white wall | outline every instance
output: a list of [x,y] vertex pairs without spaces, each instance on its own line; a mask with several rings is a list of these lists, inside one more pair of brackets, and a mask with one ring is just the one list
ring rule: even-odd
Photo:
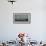
[[[46,8],[45,1],[46,0],[17,0],[16,3],[15,2],[13,6],[12,4],[7,2],[7,0],[0,0],[0,40],[8,40],[15,39],[17,37],[17,33],[20,32],[26,32],[31,34],[32,39],[38,40],[38,41],[42,40],[46,40],[46,36],[45,38],[46,32],[46,12],[45,14],[46,10],[45,6]],[[14,13],[17,12],[30,12],[31,14],[31,24],[13,24],[13,11]]]

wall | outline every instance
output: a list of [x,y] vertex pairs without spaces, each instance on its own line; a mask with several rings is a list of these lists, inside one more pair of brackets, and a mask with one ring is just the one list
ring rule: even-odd
[[[42,0],[17,0],[16,3],[15,2],[13,6],[10,2],[8,4],[7,0],[0,0],[0,40],[8,40],[15,39],[17,36],[18,32],[26,32],[30,34],[31,34],[31,38],[37,40],[38,41],[42,40],[46,40],[45,34],[46,36],[46,30],[45,32],[46,28],[46,20],[45,22],[46,18],[46,12],[45,14],[46,10],[45,6],[46,8],[45,4],[45,0],[44,1]],[[13,13],[15,13],[16,12],[30,12],[31,14],[31,24],[13,24]]]

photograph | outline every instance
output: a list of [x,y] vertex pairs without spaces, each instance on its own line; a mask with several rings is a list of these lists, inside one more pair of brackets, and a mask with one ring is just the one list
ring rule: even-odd
[[0,0],[0,46],[46,46],[46,0]]

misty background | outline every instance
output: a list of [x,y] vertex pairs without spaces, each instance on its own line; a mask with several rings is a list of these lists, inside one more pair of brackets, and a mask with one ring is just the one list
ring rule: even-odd
[[[34,40],[40,41],[43,40],[43,41],[46,40],[46,0],[16,0],[16,1],[13,5],[9,2],[7,1],[9,0],[0,0],[0,41],[5,40],[5,41],[8,40],[15,40],[17,36],[18,33],[21,32],[25,32],[30,34],[31,36],[30,37]],[[20,13],[18,12],[22,13],[20,12],[24,13],[27,12],[31,13],[31,24],[13,24],[13,13]]]

